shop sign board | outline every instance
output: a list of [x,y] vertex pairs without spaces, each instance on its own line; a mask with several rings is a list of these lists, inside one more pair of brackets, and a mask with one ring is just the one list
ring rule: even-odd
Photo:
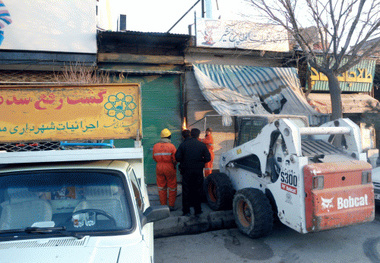
[[286,30],[282,26],[276,25],[255,23],[250,21],[228,20],[215,20],[200,18],[196,19],[196,43],[198,47],[227,48],[238,48],[264,51],[289,52],[289,38]]
[[122,139],[141,137],[141,115],[140,86],[136,84],[96,84],[92,85],[64,86],[6,86],[0,87],[0,143],[38,141],[60,141],[83,140]]
[[[372,90],[376,64],[376,60],[372,59],[364,59],[354,66],[347,71],[337,76],[342,91],[355,92],[369,92]],[[328,80],[326,75],[314,68],[309,65],[310,77],[310,84],[313,91],[322,90],[329,91]],[[322,58],[318,58],[318,61],[321,63]]]

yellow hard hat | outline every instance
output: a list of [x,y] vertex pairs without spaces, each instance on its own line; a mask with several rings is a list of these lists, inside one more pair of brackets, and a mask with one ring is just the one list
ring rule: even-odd
[[161,133],[161,138],[165,138],[170,136],[171,134],[171,132],[166,128],[162,130]]

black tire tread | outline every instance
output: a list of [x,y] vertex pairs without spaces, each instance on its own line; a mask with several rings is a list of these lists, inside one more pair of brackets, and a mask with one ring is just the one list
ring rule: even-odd
[[[206,196],[207,202],[210,208],[215,211],[222,210],[227,210],[232,208],[232,204],[233,194],[234,193],[232,184],[230,178],[226,174],[222,173],[213,173],[205,178],[204,185],[204,192]],[[212,200],[208,192],[208,185],[211,183],[216,186],[216,201]]]
[[[272,231],[273,225],[273,213],[271,205],[269,200],[263,192],[257,189],[251,188],[246,188],[238,191],[235,195],[233,202],[233,213],[235,218],[235,222],[241,232],[253,238],[257,238],[262,237],[268,235]],[[245,201],[251,203],[254,215],[254,222],[253,226],[245,227],[241,224],[236,211],[237,207],[237,203],[243,197]]]

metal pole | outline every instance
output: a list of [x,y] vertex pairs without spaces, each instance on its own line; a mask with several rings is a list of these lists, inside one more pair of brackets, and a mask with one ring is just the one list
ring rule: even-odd
[[349,127],[304,127],[299,129],[301,135],[320,135],[339,134],[350,134],[351,130]]
[[202,0],[202,2],[201,9],[202,7],[201,13],[201,17],[204,18],[205,14],[204,1],[205,0]]
[[166,32],[168,33],[182,20],[194,7],[202,0],[198,0],[183,16]]

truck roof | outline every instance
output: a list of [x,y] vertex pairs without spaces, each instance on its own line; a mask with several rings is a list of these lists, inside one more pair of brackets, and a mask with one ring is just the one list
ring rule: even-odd
[[0,174],[10,172],[28,171],[45,170],[68,170],[73,169],[77,170],[84,169],[99,169],[116,170],[120,170],[125,171],[129,164],[128,162],[124,161],[102,160],[104,161],[90,161],[74,162],[46,163],[21,164],[10,164],[2,166],[0,170]]
[[9,152],[0,152],[0,164],[11,164],[30,163],[67,162],[91,161],[102,160],[130,160],[143,159],[143,148],[139,147],[133,148],[126,148],[96,149],[61,150],[39,151]]

